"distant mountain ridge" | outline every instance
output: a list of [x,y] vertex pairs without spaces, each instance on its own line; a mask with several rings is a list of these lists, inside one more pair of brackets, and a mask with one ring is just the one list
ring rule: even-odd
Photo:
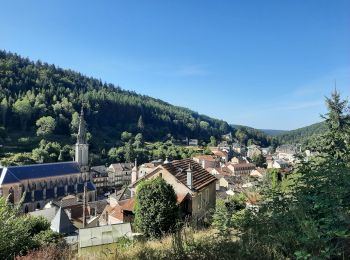
[[321,122],[300,128],[293,130],[288,131],[278,130],[260,130],[270,136],[274,136],[281,143],[301,143],[307,139],[311,137],[322,133],[326,128],[326,127],[324,122]]
[[258,129],[261,131],[270,136],[278,136],[286,133],[290,131],[288,130],[283,130],[267,129]]

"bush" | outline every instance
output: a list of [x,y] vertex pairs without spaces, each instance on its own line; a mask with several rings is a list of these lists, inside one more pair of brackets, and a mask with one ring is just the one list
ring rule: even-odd
[[138,185],[136,194],[135,215],[135,222],[137,227],[148,237],[159,237],[166,233],[174,230],[179,218],[179,210],[176,201],[176,195],[173,187],[165,182],[166,181],[160,177],[144,181]]

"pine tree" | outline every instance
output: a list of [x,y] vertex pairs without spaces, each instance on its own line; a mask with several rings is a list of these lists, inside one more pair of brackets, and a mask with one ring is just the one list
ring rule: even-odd
[[144,130],[144,123],[142,115],[141,114],[138,120],[137,127],[141,132]]

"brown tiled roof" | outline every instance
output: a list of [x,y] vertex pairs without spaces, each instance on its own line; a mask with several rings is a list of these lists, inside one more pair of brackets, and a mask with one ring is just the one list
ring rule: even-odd
[[121,221],[124,221],[124,216],[123,212],[126,211],[131,211],[131,213],[134,209],[134,199],[132,198],[129,199],[121,201],[119,201],[118,204],[113,207],[109,205],[106,206],[104,211],[108,212],[108,216],[109,215]]
[[194,157],[194,158],[202,160],[211,161],[216,161],[217,159],[217,158],[211,155],[198,155]]
[[133,211],[134,209],[134,205],[135,203],[134,198],[131,198],[126,200],[120,201],[118,203],[123,211],[125,210],[128,211]]
[[240,163],[238,164],[230,164],[235,168],[245,168],[256,167],[256,165],[252,163]]
[[134,164],[132,163],[118,163],[117,164],[113,164],[109,165],[113,168],[114,171],[131,171],[134,166]]
[[213,182],[217,181],[217,178],[204,169],[197,163],[195,162],[191,159],[185,159],[181,160],[177,160],[167,164],[162,165],[162,167],[168,171],[173,175],[182,183],[187,186],[187,170],[189,167],[190,164],[191,166],[193,177],[193,189],[196,190],[200,190],[208,185]]
[[221,157],[226,157],[227,155],[228,154],[224,151],[218,150],[217,151],[213,151],[214,154]]

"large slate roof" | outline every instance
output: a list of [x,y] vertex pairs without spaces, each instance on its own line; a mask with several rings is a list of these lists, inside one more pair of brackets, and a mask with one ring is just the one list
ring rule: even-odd
[[41,178],[57,176],[72,174],[76,173],[80,173],[80,168],[77,162],[62,162],[58,163],[50,163],[30,165],[18,166],[11,166],[2,168],[0,176],[0,185],[4,184],[20,182],[22,180]]

